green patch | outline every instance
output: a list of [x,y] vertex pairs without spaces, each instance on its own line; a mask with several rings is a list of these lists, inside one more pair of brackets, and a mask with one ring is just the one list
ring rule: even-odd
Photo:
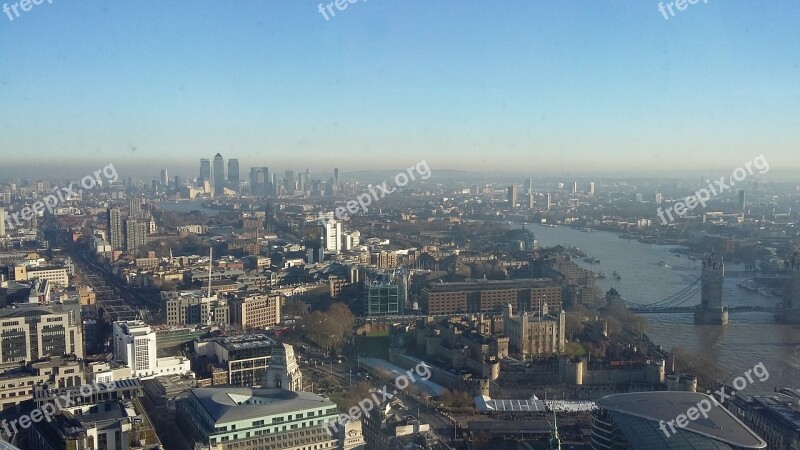
[[388,332],[381,332],[373,335],[361,336],[357,336],[355,340],[355,351],[357,355],[363,355],[375,358],[379,358],[389,360],[389,356],[390,342]]
[[586,350],[581,343],[577,342],[570,342],[565,345],[565,354],[573,356],[582,357],[588,354]]

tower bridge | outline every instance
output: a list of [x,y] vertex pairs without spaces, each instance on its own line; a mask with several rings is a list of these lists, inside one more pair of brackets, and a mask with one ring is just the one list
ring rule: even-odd
[[[774,312],[779,322],[800,324],[800,259],[796,252],[790,260],[785,261],[783,270],[763,271],[725,271],[723,257],[713,254],[702,260],[701,277],[674,295],[648,305],[626,302],[631,310],[638,313],[694,313],[694,321],[698,324],[709,324],[724,325],[728,323],[730,313],[743,312]],[[727,278],[743,278],[778,279],[783,280],[783,297],[776,307],[748,306],[726,307],[723,302],[723,280]],[[683,306],[700,291],[701,303],[697,306]]]

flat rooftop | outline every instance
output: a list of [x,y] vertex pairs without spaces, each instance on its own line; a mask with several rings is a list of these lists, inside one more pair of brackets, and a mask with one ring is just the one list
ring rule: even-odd
[[189,390],[214,421],[215,425],[251,419],[309,409],[327,408],[336,408],[335,404],[326,398],[309,392],[297,392],[280,389],[269,389],[229,388],[198,388]]
[[757,435],[725,408],[716,405],[708,395],[690,392],[639,392],[610,395],[596,401],[597,406],[602,409],[657,422],[662,421],[666,422],[675,421],[678,415],[685,414],[691,408],[696,407],[701,401],[706,400],[712,401],[712,406],[707,418],[700,416],[698,420],[690,421],[684,431],[690,432],[737,447],[754,449],[761,448],[766,448],[766,443]]
[[425,290],[432,292],[467,291],[483,290],[488,289],[517,289],[540,288],[557,287],[557,285],[552,279],[527,279],[505,280],[479,280],[459,282],[439,283],[431,283]]

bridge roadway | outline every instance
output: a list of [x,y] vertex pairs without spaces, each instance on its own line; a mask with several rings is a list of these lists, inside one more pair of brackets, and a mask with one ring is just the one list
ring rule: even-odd
[[780,279],[786,279],[791,278],[794,276],[792,272],[788,271],[725,271],[724,276],[726,278],[757,278]]
[[[629,306],[630,310],[635,313],[661,314],[664,313],[692,313],[699,310],[699,305],[697,306],[689,306],[685,307],[683,306],[660,308],[657,307],[651,308],[636,306]],[[726,308],[729,313],[750,312],[776,312],[778,308],[765,306],[736,306],[732,307]]]

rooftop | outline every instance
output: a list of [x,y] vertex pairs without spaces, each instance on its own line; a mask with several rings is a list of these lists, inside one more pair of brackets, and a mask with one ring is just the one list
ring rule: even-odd
[[656,422],[662,421],[666,422],[675,421],[677,416],[686,414],[690,408],[696,408],[699,403],[704,400],[712,401],[712,406],[707,418],[701,416],[696,420],[690,421],[684,430],[696,434],[737,447],[746,448],[766,448],[766,443],[757,435],[726,409],[715,404],[710,396],[701,393],[685,392],[639,392],[610,395],[600,399],[595,403],[601,409]]
[[190,390],[191,394],[195,397],[217,425],[223,423],[232,422],[314,408],[335,408],[335,404],[326,398],[309,392],[297,392],[280,389],[229,388],[199,388]]

